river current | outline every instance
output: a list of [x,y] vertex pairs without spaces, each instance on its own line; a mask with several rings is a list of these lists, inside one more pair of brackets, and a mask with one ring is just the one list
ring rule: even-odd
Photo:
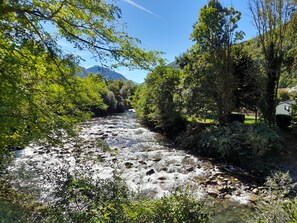
[[[122,114],[118,114],[106,117],[95,118],[81,124],[81,130],[78,137],[68,139],[62,144],[56,147],[32,144],[24,149],[17,152],[15,159],[8,169],[10,173],[18,175],[16,183],[23,187],[33,188],[41,190],[40,199],[46,199],[47,194],[55,187],[53,178],[57,177],[61,177],[61,170],[72,173],[76,172],[80,172],[91,177],[105,179],[109,178],[116,174],[126,181],[128,187],[132,190],[152,198],[157,198],[166,195],[177,189],[186,188],[190,187],[195,197],[200,198],[207,195],[219,196],[218,186],[223,187],[226,183],[234,185],[234,189],[229,193],[227,198],[242,203],[248,203],[249,195],[245,189],[245,185],[235,179],[231,182],[224,175],[217,166],[208,161],[196,157],[176,148],[173,142],[167,139],[163,136],[147,129],[138,122],[133,112],[127,112]],[[110,148],[103,150],[105,142]],[[205,184],[205,180],[212,183]]]

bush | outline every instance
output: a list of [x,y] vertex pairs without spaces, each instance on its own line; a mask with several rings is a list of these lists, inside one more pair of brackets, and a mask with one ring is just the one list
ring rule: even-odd
[[42,222],[69,222],[73,223],[90,222],[96,222],[105,223],[110,222],[114,223],[119,222],[124,222],[125,219],[124,204],[128,202],[128,191],[126,185],[121,180],[117,178],[110,180],[94,180],[88,177],[79,177],[79,178],[68,175],[67,179],[55,194],[56,199],[43,214],[46,218]]
[[145,200],[133,202],[127,211],[127,216],[129,217],[127,222],[136,223],[153,223],[157,222],[170,223],[181,223],[185,222],[190,223],[204,223],[211,222],[209,211],[203,202],[197,200],[190,195],[186,193],[176,193],[168,197],[164,197],[160,199],[154,200]]
[[211,222],[211,218],[208,210],[202,201],[198,201],[189,194],[177,192],[168,197],[164,197],[156,200],[140,197],[132,196],[124,182],[116,176],[112,179],[108,180],[96,180],[86,177],[76,177],[68,176],[68,178],[63,184],[55,195],[55,200],[45,209],[35,212],[35,219],[29,219],[33,222],[61,222],[78,223],[82,222],[86,223],[90,222],[107,223],[155,223],[159,222],[168,223],[194,223],[198,222],[205,223]]
[[245,119],[245,114],[243,113],[231,113],[229,116],[229,122],[231,123],[235,121],[239,122],[244,123]]
[[288,115],[276,115],[276,122],[278,127],[282,129],[286,129],[287,128],[291,125],[292,119],[292,117]]
[[183,147],[199,153],[200,154],[225,160],[249,169],[259,169],[263,170],[269,167],[273,164],[273,159],[281,147],[280,138],[276,131],[264,124],[256,124],[252,126],[246,126],[238,122],[234,122],[227,126],[212,126],[203,130],[201,129],[197,132],[192,131],[191,134],[184,134],[180,137],[178,139],[180,143]]
[[251,216],[247,217],[245,222],[250,223],[256,222],[263,223],[279,223],[277,222],[286,223],[297,223],[297,197],[288,199],[283,198],[288,195],[295,190],[297,184],[292,182],[292,179],[288,173],[276,172],[272,176],[268,177],[265,184],[266,186],[266,190],[262,192],[262,197],[261,202],[258,202],[256,206],[256,210]]

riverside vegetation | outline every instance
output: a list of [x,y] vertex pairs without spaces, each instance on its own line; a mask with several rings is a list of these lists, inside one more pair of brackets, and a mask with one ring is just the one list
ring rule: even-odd
[[[138,117],[146,125],[175,139],[181,147],[194,153],[237,165],[253,173],[259,173],[268,180],[259,193],[263,198],[256,203],[253,217],[247,216],[252,222],[297,222],[296,186],[288,174],[279,173],[270,178],[270,170],[275,170],[280,156],[285,150],[280,135],[280,130],[276,126],[275,108],[280,97],[296,100],[296,94],[278,95],[279,86],[293,87],[296,83],[297,65],[297,31],[296,0],[250,0],[250,9],[259,35],[254,39],[241,43],[244,33],[236,29],[241,14],[233,8],[224,7],[218,0],[211,0],[201,9],[191,37],[194,43],[193,47],[175,60],[180,69],[165,66],[158,51],[146,51],[138,47],[139,41],[129,36],[119,28],[121,13],[118,7],[106,1],[23,1],[0,0],[0,168],[2,177],[0,187],[0,221],[25,222],[200,222],[211,222],[213,214],[209,207],[214,207],[206,200],[198,200],[192,197],[190,192],[176,192],[169,196],[158,199],[149,199],[130,192],[124,182],[115,175],[111,180],[97,181],[83,174],[69,175],[57,182],[60,188],[51,195],[55,198],[50,202],[44,203],[14,187],[9,179],[5,178],[6,167],[13,157],[13,151],[24,147],[33,141],[59,144],[65,136],[74,136],[78,130],[77,124],[95,115],[100,115],[123,111],[132,105],[136,110]],[[80,58],[65,54],[59,47],[55,37],[45,30],[46,22],[57,29],[57,38],[63,38],[75,45],[78,49],[87,49],[103,63],[151,70],[144,84],[136,87],[132,82],[106,81],[99,75],[92,75],[82,79],[75,76]],[[260,123],[246,125],[232,121],[241,119],[232,113],[245,110],[261,114]],[[283,134],[297,134],[293,123],[291,131]],[[211,119],[214,123],[200,122]],[[297,149],[295,140],[292,150]]]

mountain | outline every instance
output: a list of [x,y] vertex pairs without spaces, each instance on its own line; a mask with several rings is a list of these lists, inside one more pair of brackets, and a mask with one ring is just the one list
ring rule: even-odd
[[120,79],[127,80],[123,75],[117,72],[111,70],[107,68],[101,67],[97,65],[94,66],[87,69],[83,67],[80,66],[81,72],[79,72],[78,71],[77,76],[84,78],[82,77],[86,77],[91,73],[96,74],[98,73],[102,75],[103,77],[104,78],[108,80],[116,80]]
[[176,63],[175,61],[173,62],[172,62],[166,65],[166,67],[171,67],[177,69],[179,69],[179,67]]

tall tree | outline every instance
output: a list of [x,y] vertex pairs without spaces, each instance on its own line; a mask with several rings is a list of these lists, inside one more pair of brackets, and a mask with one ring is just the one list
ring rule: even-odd
[[232,46],[243,37],[243,33],[236,31],[237,27],[237,23],[241,16],[241,13],[231,8],[223,7],[218,0],[210,0],[201,10],[199,15],[198,22],[194,25],[194,29],[191,35],[191,39],[196,42],[194,54],[198,53],[199,60],[192,60],[196,65],[192,67],[191,71],[192,75],[197,76],[197,81],[203,82],[202,88],[200,92],[202,97],[207,97],[214,101],[216,108],[216,113],[221,124],[228,122],[228,117],[234,108],[232,82],[233,84],[232,51]]
[[235,98],[234,103],[235,101],[235,108],[240,111],[240,109],[245,108],[255,112],[257,112],[259,104],[259,101],[261,97],[261,93],[262,86],[260,86],[260,79],[259,71],[258,67],[255,62],[248,53],[244,50],[242,45],[238,45],[233,47],[234,61],[233,60],[234,75],[235,81],[233,93]]
[[81,81],[75,77],[76,67],[79,61],[75,56],[65,54],[56,41],[60,39],[70,42],[79,49],[89,50],[102,63],[147,68],[152,68],[159,60],[157,52],[152,51],[148,52],[138,47],[138,40],[129,36],[124,32],[120,23],[120,8],[104,0],[97,1],[83,0],[36,0],[32,1],[22,0],[1,0],[0,5],[0,165],[1,163],[1,156],[4,157],[8,148],[25,145],[30,140],[46,138],[55,140],[57,136],[63,135],[64,129],[73,132],[74,124],[88,117],[80,108],[98,105],[102,109],[106,107],[100,97],[103,87],[101,81],[94,77]]
[[275,125],[275,116],[277,96],[277,92],[279,85],[281,70],[284,60],[285,49],[284,44],[289,22],[296,9],[296,1],[288,0],[250,0],[249,7],[253,17],[253,20],[258,32],[258,36],[262,49],[264,57],[263,66],[264,71],[267,77],[264,109],[263,114],[265,121],[271,125]]
[[134,100],[133,105],[136,110],[138,115],[142,120],[146,124],[156,129],[165,133],[170,136],[172,136],[182,131],[185,126],[185,122],[181,116],[180,112],[176,103],[176,98],[179,92],[178,89],[180,83],[181,77],[181,71],[170,67],[159,66],[151,72],[145,80],[145,82],[143,86],[137,90]]

